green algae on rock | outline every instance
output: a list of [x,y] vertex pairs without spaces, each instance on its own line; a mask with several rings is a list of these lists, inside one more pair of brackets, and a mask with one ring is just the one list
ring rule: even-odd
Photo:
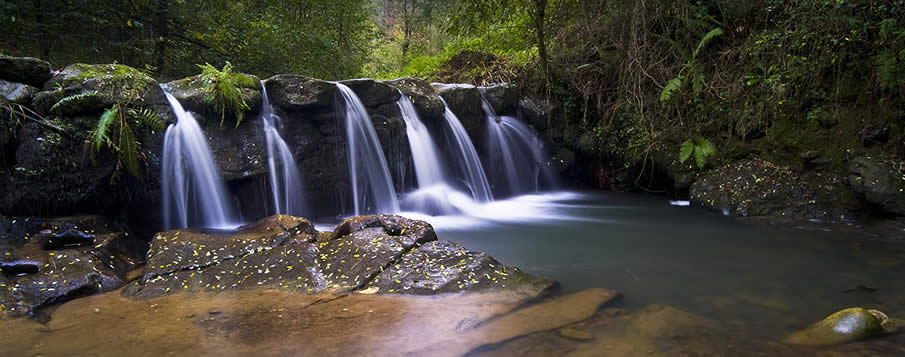
[[829,345],[847,342],[894,332],[897,330],[895,322],[882,312],[876,310],[857,307],[842,310],[831,315],[819,322],[801,331],[793,333],[784,339],[784,343],[798,345]]

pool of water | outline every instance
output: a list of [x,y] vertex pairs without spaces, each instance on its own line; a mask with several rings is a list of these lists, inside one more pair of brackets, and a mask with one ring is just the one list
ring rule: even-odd
[[623,292],[622,304],[629,310],[655,303],[663,303],[719,321],[727,328],[769,339],[776,339],[844,308],[856,306],[878,309],[898,318],[905,317],[905,245],[901,241],[873,239],[850,228],[818,224],[794,225],[755,224],[693,207],[677,206],[664,199],[641,195],[606,193],[558,193],[522,197],[481,206],[470,215],[439,217],[419,217],[433,223],[440,239],[453,240],[472,250],[487,252],[505,264],[516,266],[527,272],[559,281],[564,294],[592,287],[602,287]]

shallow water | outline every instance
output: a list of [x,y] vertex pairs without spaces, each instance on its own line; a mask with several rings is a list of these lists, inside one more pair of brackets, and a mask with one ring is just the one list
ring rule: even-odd
[[455,241],[472,250],[487,252],[505,264],[517,266],[530,273],[558,280],[564,294],[592,287],[604,287],[622,292],[625,309],[633,310],[654,303],[663,303],[719,321],[728,329],[757,338],[776,339],[844,308],[855,306],[878,309],[900,319],[905,317],[905,243],[900,241],[871,239],[852,228],[815,224],[803,226],[755,224],[694,208],[671,205],[669,200],[639,195],[606,193],[584,194],[561,193],[552,195],[526,196],[485,206],[477,217],[421,217],[434,224],[440,238]]

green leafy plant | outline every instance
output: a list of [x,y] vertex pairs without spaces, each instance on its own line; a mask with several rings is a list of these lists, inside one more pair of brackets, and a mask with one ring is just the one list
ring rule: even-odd
[[249,77],[240,73],[233,72],[233,66],[227,61],[221,71],[209,64],[199,65],[202,70],[201,79],[201,83],[205,96],[205,100],[216,107],[214,108],[221,113],[221,128],[225,118],[226,112],[230,112],[236,119],[236,126],[238,126],[244,118],[244,113],[250,109],[249,105],[246,103],[242,88],[255,86],[254,81]]
[[722,28],[714,28],[706,34],[698,43],[694,51],[690,52],[686,50],[675,41],[661,36],[657,36],[668,43],[679,52],[686,61],[681,70],[679,75],[668,81],[660,93],[659,100],[662,103],[667,103],[681,89],[690,82],[696,95],[706,87],[706,82],[703,70],[697,60],[702,51],[716,38],[724,34]]
[[[140,145],[134,128],[143,128],[149,130],[162,130],[166,125],[165,121],[152,111],[148,109],[135,109],[125,102],[117,102],[110,107],[106,109],[100,117],[95,128],[90,132],[88,141],[91,149],[91,158],[94,163],[96,153],[100,151],[106,147],[114,151],[117,158],[117,165],[110,180],[115,182],[118,178],[123,167],[134,176],[138,176],[139,166],[139,161],[142,157]],[[96,93],[83,93],[62,98],[51,108],[55,110],[68,103],[74,103],[80,100],[99,95]]]
[[714,144],[709,140],[701,136],[699,136],[685,141],[680,145],[679,154],[679,162],[684,163],[693,155],[698,169],[703,169],[711,158],[716,155],[716,149]]

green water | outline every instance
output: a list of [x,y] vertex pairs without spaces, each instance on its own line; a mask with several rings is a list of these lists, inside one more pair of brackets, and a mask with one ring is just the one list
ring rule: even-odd
[[775,339],[847,307],[859,306],[878,309],[898,318],[905,318],[905,242],[892,239],[874,239],[851,228],[810,223],[800,225],[752,223],[695,208],[671,206],[667,200],[638,195],[606,193],[585,195],[542,205],[554,218],[521,219],[515,222],[483,222],[479,225],[439,222],[435,224],[440,238],[456,241],[470,249],[487,252],[505,264],[517,266],[527,272],[559,281],[564,294],[591,287],[602,287],[623,292],[623,307],[632,310],[654,303],[664,303],[722,322],[727,328],[764,338]]

